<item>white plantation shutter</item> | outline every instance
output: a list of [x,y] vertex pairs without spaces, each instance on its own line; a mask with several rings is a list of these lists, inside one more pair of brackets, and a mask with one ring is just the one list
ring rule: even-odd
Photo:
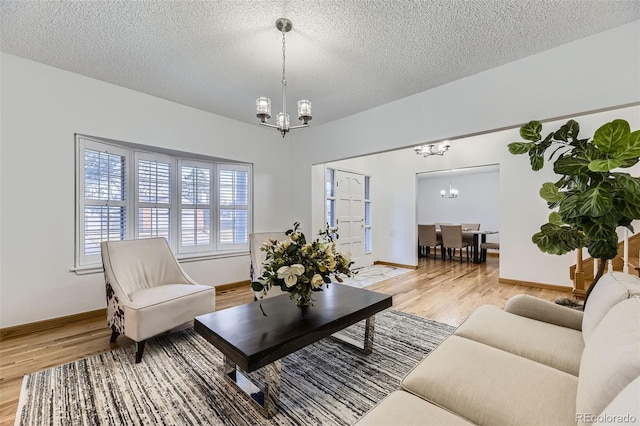
[[246,165],[226,164],[218,164],[218,248],[222,250],[233,249],[240,247],[247,247],[248,242],[249,226],[250,174],[250,167]]
[[180,165],[180,253],[211,251],[213,242],[211,236],[211,201],[212,173],[213,163],[207,163],[181,160]]
[[222,163],[220,159],[170,151],[76,134],[76,270],[92,269],[101,265],[100,243],[104,241],[156,237],[165,237],[178,257],[213,256],[248,250],[248,238],[251,222],[251,164]]
[[137,194],[136,201],[137,221],[137,238],[164,237],[171,243],[171,216],[172,190],[172,159],[168,157],[145,153],[136,153]]
[[126,179],[127,159],[128,151],[117,147],[94,143],[89,140],[79,140],[79,168],[82,172],[79,184],[79,213],[80,225],[78,231],[79,240],[77,250],[80,263],[88,264],[100,262],[100,243],[104,241],[125,239],[127,234],[127,202]]

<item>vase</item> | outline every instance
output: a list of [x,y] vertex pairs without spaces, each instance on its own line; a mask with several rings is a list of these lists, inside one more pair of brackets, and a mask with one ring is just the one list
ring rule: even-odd
[[307,291],[303,293],[297,293],[296,296],[296,304],[297,306],[302,308],[307,307],[312,305],[312,301],[311,294],[312,296],[312,291]]

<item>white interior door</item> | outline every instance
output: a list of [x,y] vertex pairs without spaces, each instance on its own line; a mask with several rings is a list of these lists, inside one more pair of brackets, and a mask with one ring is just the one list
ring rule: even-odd
[[336,223],[338,230],[339,237],[336,243],[340,252],[343,253],[347,252],[351,253],[355,268],[363,266],[364,258],[364,175],[336,170],[334,178],[334,191],[336,203],[335,209]]

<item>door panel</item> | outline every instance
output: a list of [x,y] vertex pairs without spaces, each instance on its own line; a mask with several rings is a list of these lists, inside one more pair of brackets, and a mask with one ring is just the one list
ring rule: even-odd
[[353,267],[359,267],[363,266],[364,256],[364,175],[336,170],[334,182],[334,191],[336,199],[336,215],[339,238],[336,242],[340,252],[350,252],[354,263]]

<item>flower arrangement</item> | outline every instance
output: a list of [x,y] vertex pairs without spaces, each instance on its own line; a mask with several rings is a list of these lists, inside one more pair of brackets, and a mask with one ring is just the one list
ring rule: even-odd
[[262,292],[261,299],[272,286],[278,286],[283,291],[290,293],[290,297],[299,306],[313,305],[312,293],[316,291],[323,291],[323,285],[332,283],[332,278],[339,282],[343,281],[340,275],[351,277],[356,273],[350,270],[352,263],[350,253],[338,253],[331,229],[327,226],[325,230],[320,230],[318,234],[320,238],[308,243],[305,236],[299,229],[299,223],[295,221],[293,229],[285,231],[287,239],[279,241],[272,239],[262,245],[261,250],[266,252],[266,259],[263,264],[264,272],[257,280],[251,283],[252,289],[257,292]]

